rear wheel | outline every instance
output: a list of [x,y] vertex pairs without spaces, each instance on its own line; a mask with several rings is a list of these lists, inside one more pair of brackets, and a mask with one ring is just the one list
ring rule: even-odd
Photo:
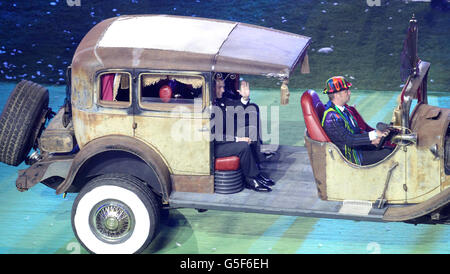
[[48,110],[49,95],[47,89],[40,85],[29,81],[23,80],[17,84],[12,92],[6,104],[0,117],[0,161],[10,165],[16,166],[23,162],[26,157],[35,143],[39,133],[45,122],[45,117]]
[[159,225],[160,211],[159,204],[150,189],[142,182],[134,177],[124,174],[107,174],[92,179],[80,192],[74,202],[72,210],[72,227],[77,238],[84,247],[91,252],[96,253],[138,253],[145,249],[150,243],[156,234]]

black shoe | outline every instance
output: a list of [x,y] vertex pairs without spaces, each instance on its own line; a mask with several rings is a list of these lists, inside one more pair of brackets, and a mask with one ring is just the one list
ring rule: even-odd
[[264,152],[263,155],[264,153],[265,160],[269,160],[276,155],[276,152]]
[[264,184],[264,183],[255,178],[251,178],[253,179],[246,179],[246,182],[245,187],[259,192],[270,192],[272,189]]
[[276,153],[274,152],[259,152],[257,155],[258,162],[266,162],[271,161],[271,159],[275,158]]
[[263,182],[266,186],[271,186],[275,185],[275,182],[271,179],[267,177],[261,173],[260,173],[257,178],[258,179]]

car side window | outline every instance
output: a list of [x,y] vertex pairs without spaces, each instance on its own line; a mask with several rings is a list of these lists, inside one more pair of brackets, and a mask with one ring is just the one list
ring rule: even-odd
[[184,75],[162,74],[155,74],[145,73],[140,75],[140,101],[142,106],[147,109],[168,110],[180,105],[191,107],[195,105],[202,105],[202,95],[205,84],[204,77],[197,75]]
[[125,72],[115,73],[110,73],[108,72],[100,74],[99,79],[99,98],[100,104],[115,105],[129,105],[130,101],[130,95],[131,87],[130,74]]

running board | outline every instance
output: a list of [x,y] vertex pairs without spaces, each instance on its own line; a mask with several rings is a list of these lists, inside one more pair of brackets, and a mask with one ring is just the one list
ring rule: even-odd
[[238,193],[232,194],[211,194],[180,192],[173,192],[169,199],[170,208],[188,208],[203,209],[266,214],[296,216],[337,219],[348,219],[360,221],[370,221],[383,222],[383,216],[386,209],[382,209],[374,208],[370,202],[360,201],[346,201],[342,202],[336,201],[325,201],[318,199],[308,199],[300,197],[294,200],[284,196],[277,195],[275,189],[269,193],[260,193],[246,189]]

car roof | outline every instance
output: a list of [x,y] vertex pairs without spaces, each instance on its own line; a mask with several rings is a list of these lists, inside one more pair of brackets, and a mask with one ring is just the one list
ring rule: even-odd
[[73,64],[82,62],[86,65],[90,64],[98,68],[146,68],[164,70],[210,71],[273,76],[281,78],[287,78],[299,63],[301,64],[306,55],[306,51],[311,41],[310,37],[263,27],[237,22],[191,17],[164,15],[132,15],[111,18],[101,22],[88,32],[79,45],[74,55]]

